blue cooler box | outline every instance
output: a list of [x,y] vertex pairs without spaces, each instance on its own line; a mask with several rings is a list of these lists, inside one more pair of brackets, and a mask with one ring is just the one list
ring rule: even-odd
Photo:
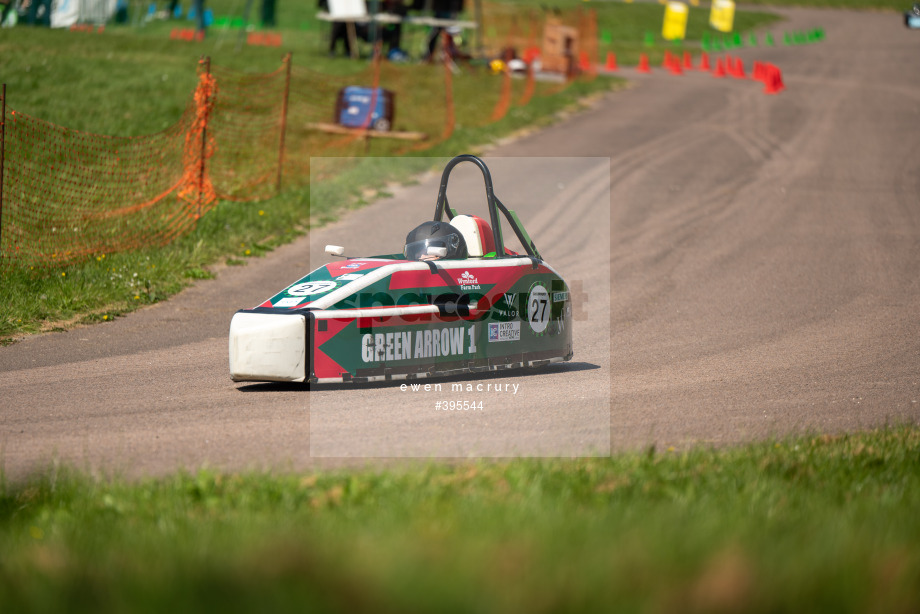
[[[348,86],[339,91],[336,103],[335,120],[340,125],[352,128],[361,128],[365,127],[381,131],[388,131],[392,128],[394,113],[394,96],[391,91],[381,88],[376,88],[376,97],[374,88],[355,86]],[[371,108],[372,101],[374,106],[372,113]],[[371,116],[368,123],[369,112]]]

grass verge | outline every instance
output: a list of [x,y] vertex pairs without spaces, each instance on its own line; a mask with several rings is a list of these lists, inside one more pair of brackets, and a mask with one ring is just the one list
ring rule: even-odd
[[[80,323],[109,321],[141,306],[164,300],[196,280],[213,276],[211,269],[216,262],[239,265],[306,232],[310,223],[325,223],[334,219],[345,210],[362,204],[370,191],[381,189],[394,178],[382,175],[375,169],[374,158],[366,158],[347,180],[330,184],[334,189],[311,210],[309,186],[294,187],[271,199],[258,203],[221,202],[201,220],[193,232],[169,246],[133,252],[102,254],[87,262],[52,271],[19,270],[3,274],[0,307],[0,343],[10,343],[22,335],[67,327]],[[451,156],[458,152],[475,152],[484,144],[523,128],[550,123],[558,111],[576,106],[586,95],[612,87],[610,81],[575,82],[555,96],[536,98],[526,107],[512,111],[502,120],[487,127],[470,127],[449,140],[424,152],[425,157]]]
[[[4,31],[0,39],[0,70],[11,108],[71,128],[102,134],[135,135],[158,132],[178,119],[194,87],[198,54],[209,54],[215,64],[242,71],[265,72],[278,68],[279,50],[245,46],[237,51],[238,31],[214,29],[208,39],[200,44],[169,40],[170,28],[190,26],[191,22],[166,21],[138,27],[111,27],[101,34],[20,27]],[[222,202],[202,220],[193,232],[170,246],[127,253],[100,254],[86,263],[51,271],[19,270],[3,274],[0,283],[0,344],[7,344],[24,335],[90,322],[106,322],[136,308],[166,299],[197,279],[212,277],[215,262],[239,265],[307,231],[309,225],[333,220],[342,210],[358,205],[393,178],[375,175],[370,161],[348,181],[338,181],[338,193],[314,201],[325,206],[310,210],[310,188],[305,178],[286,178],[287,189],[277,197],[258,203]],[[490,115],[494,100],[482,92],[497,90],[497,79],[483,68],[454,78],[458,126],[450,140],[411,155],[446,158],[464,152],[476,153],[481,147],[514,132],[551,123],[561,110],[575,106],[585,97],[617,86],[622,81],[602,79],[576,81],[566,88],[543,84],[526,106],[513,106],[503,120],[491,123],[481,119]],[[284,5],[278,15],[287,48],[293,49],[294,58],[321,72],[344,74],[365,68],[366,63],[326,57],[323,42],[328,25],[316,21],[312,7]],[[612,32],[608,48],[620,50],[622,59],[638,49],[645,31],[659,30],[662,7],[654,5],[597,4],[599,29]],[[427,84],[439,78],[426,67],[405,66],[401,70]],[[739,13],[739,27],[751,27],[774,19],[771,15]],[[218,17],[240,9],[228,0],[209,2]],[[375,142],[369,152],[371,156],[406,155]],[[655,63],[666,47],[659,44],[647,50]],[[400,107],[404,118],[424,113],[426,109]],[[419,35],[409,33],[407,39],[411,45]],[[523,83],[515,83],[517,100]],[[363,155],[359,146],[351,155]]]
[[204,471],[139,482],[95,479],[59,469],[21,484],[4,484],[0,496],[0,602],[15,612],[218,611],[453,611],[730,611],[909,612],[920,606],[920,427],[906,426],[841,436],[802,437],[721,450],[655,451],[576,460],[530,460],[308,475],[226,474]]

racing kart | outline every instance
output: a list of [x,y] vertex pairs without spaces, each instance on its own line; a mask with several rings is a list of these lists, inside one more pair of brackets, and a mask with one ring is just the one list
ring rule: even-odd
[[[425,224],[456,241],[459,234],[465,247],[462,257],[451,257],[446,246],[437,237],[407,244],[402,253],[340,260],[323,265],[254,308],[237,311],[229,324],[229,359],[233,381],[278,381],[322,383],[387,381],[542,366],[572,359],[572,308],[568,285],[542,258],[514,211],[507,209],[494,194],[491,175],[483,160],[471,155],[459,155],[448,162],[442,175],[433,221]],[[451,170],[464,161],[477,165],[484,179],[489,221],[470,215],[459,215],[448,205],[447,188]],[[515,253],[505,246],[502,231],[502,217],[527,253]],[[326,253],[340,257],[345,248],[327,245]]]

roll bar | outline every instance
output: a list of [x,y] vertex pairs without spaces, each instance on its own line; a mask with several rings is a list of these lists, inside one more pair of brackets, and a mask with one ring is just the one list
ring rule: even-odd
[[447,164],[442,174],[434,218],[434,222],[440,222],[446,213],[449,222],[455,215],[449,206],[447,198],[447,187],[450,174],[453,168],[462,162],[470,162],[476,165],[482,173],[485,185],[486,197],[496,251],[496,259],[506,257],[500,223],[499,211],[503,214],[510,226],[530,257],[542,260],[536,247],[524,228],[514,211],[509,211],[494,194],[491,174],[487,166],[479,157],[468,154],[461,154],[451,159]]

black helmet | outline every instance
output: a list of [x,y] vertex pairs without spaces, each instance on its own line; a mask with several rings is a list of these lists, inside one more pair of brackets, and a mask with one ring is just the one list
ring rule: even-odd
[[467,258],[466,244],[459,230],[448,223],[428,221],[415,228],[407,235],[404,253],[407,260],[420,260],[427,256],[433,256],[429,252],[429,247],[446,248],[446,256],[436,256],[450,259]]

